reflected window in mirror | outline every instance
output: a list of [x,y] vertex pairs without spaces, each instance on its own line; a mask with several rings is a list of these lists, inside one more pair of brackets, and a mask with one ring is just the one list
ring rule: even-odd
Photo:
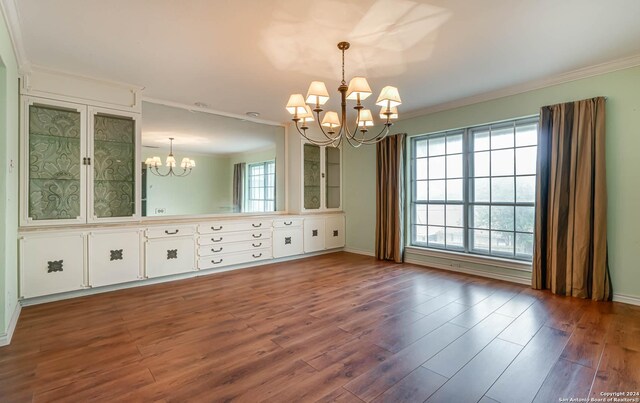
[[275,211],[275,160],[267,161],[249,164],[247,173],[248,179],[248,191],[245,212],[270,212]]

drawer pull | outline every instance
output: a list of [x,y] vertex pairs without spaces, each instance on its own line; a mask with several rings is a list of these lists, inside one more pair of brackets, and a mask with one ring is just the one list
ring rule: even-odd
[[263,234],[259,234],[255,235],[257,234],[252,234],[252,237],[255,238],[261,238]]
[[284,225],[288,226],[292,225],[292,221],[288,221],[290,222],[284,222]]
[[262,243],[261,242],[257,244],[253,243],[252,244],[253,247],[258,247],[262,246]]
[[220,249],[216,249],[212,248],[211,251],[217,253],[217,252],[221,252],[223,249],[223,247],[218,248]]
[[251,255],[255,258],[260,258],[262,255],[262,253],[257,254],[259,255],[253,254]]
[[110,261],[119,260],[123,260],[123,249],[119,249],[115,250],[110,250]]
[[223,238],[221,237],[219,238],[211,238],[211,241],[214,242],[218,242],[222,241]]
[[318,236],[318,231],[317,229],[313,229],[312,232],[312,237],[314,237]]
[[223,262],[223,259],[222,258],[216,261],[215,259],[210,261],[214,264],[219,264]]
[[211,226],[210,228],[214,231],[218,231],[222,229],[223,227],[221,224],[219,227],[215,227]]
[[59,260],[55,261],[48,261],[47,264],[47,273],[58,272],[62,272],[63,270],[63,260]]
[[337,230],[333,230],[333,237],[338,237],[339,231]]
[[284,240],[285,245],[291,244],[292,242],[292,238],[290,237],[285,237]]
[[176,249],[170,249],[172,250],[167,250],[167,260],[173,259],[177,259],[178,255],[177,257],[178,250]]
[[175,231],[171,231],[171,232],[167,230],[163,231],[165,232],[165,234],[169,235],[173,235],[178,233],[179,231],[177,228]]
[[257,225],[252,223],[252,227],[257,228],[258,228],[262,226],[262,223],[257,224]]

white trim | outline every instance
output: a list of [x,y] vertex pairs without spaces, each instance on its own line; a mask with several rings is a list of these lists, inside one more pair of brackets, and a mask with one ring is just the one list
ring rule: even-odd
[[355,248],[346,247],[342,249],[345,252],[351,253],[368,256],[375,256],[375,253],[370,251],[367,251]]
[[18,321],[21,310],[21,304],[17,303],[8,325],[6,333],[0,335],[0,347],[3,346],[9,345],[11,341],[14,332]]
[[20,20],[18,9],[14,0],[0,0],[0,8],[5,20],[15,56],[18,66],[19,71],[27,70],[30,69],[23,43]]
[[184,109],[191,111],[195,111],[208,113],[216,115],[234,118],[247,121],[275,126],[279,126],[286,127],[285,123],[278,122],[269,120],[251,117],[251,116],[221,111],[210,108],[202,107],[166,100],[151,97],[143,96],[141,101]]
[[554,75],[541,79],[529,81],[524,83],[501,88],[495,91],[491,91],[438,104],[404,114],[400,122],[416,117],[435,113],[510,96],[582,79],[608,73],[633,67],[640,66],[640,54],[623,58]]
[[455,267],[422,261],[417,259],[405,258],[405,263],[413,264],[428,267],[461,273],[484,277],[515,283],[531,286],[531,279],[490,272],[464,267]]
[[463,253],[452,251],[437,250],[424,248],[420,248],[412,246],[407,246],[405,249],[405,256],[407,252],[418,255],[432,257],[441,258],[477,264],[489,265],[492,266],[529,273],[532,271],[532,263],[523,262],[491,256],[486,256]]
[[640,297],[622,294],[615,294],[614,292],[612,300],[615,302],[623,303],[633,305],[640,306]]

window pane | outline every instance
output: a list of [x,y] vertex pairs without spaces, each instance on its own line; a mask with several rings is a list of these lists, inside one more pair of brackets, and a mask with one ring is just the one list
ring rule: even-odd
[[516,177],[516,202],[529,202],[533,203],[535,200],[535,183],[536,179],[535,176],[527,176],[523,177]]
[[473,197],[473,201],[478,202],[490,202],[490,178],[483,178],[481,179],[476,179],[472,180],[472,185],[473,191],[471,192]]
[[441,179],[445,178],[445,157],[443,156],[441,157],[437,157],[429,158],[429,179]]
[[463,149],[463,143],[462,134],[458,134],[456,135],[448,135],[447,138],[447,154],[449,154],[462,153]]
[[447,178],[463,178],[463,160],[462,155],[451,155],[446,157],[447,165],[447,173],[446,171]]
[[537,147],[528,147],[516,149],[516,175],[528,175],[536,173]]
[[492,128],[491,135],[491,149],[495,150],[496,149],[514,147],[514,129],[512,125],[508,127],[498,128],[496,129]]
[[463,179],[454,179],[452,180],[447,180],[447,201],[463,201]]
[[489,131],[473,131],[473,150],[476,151],[488,150],[490,148],[489,135]]
[[533,234],[528,234],[516,233],[516,254],[521,257],[528,258],[532,258],[533,248],[533,243],[534,241]]
[[490,158],[489,151],[484,152],[478,152],[474,153],[474,172],[473,176],[477,177],[488,176],[490,175]]
[[490,229],[490,206],[470,206],[470,212],[471,212],[469,225],[471,228]]
[[427,206],[423,204],[418,204],[416,205],[415,206],[415,224],[426,225],[427,223]]
[[415,241],[419,243],[422,243],[426,244],[427,242],[427,227],[425,226],[417,225],[419,226],[414,226],[415,236]]
[[424,158],[420,159],[416,159],[416,168],[415,179],[419,180],[428,178],[428,159]]
[[514,203],[514,177],[506,177],[504,178],[491,178],[491,196],[492,202],[505,202]]
[[463,216],[463,212],[464,206],[462,205],[446,205],[446,226],[462,227],[464,224]]
[[415,148],[416,158],[425,157],[427,156],[427,145],[428,143],[426,139],[424,140],[420,140],[415,142]]
[[490,235],[489,231],[485,230],[471,230],[470,233],[470,246],[472,250],[475,250],[480,252],[489,253],[489,245]]
[[430,139],[429,142],[429,156],[445,155],[445,137],[437,137],[439,138]]
[[534,228],[534,218],[535,214],[534,211],[534,207],[524,207],[516,206],[516,231],[527,232],[533,232]]
[[417,182],[416,183],[416,194],[415,199],[418,200],[426,200],[428,199],[427,194],[428,196],[427,187],[427,181],[419,181]]
[[430,180],[429,183],[429,200],[436,201],[441,201],[445,200],[445,180]]
[[508,150],[491,151],[491,176],[497,176],[514,175],[514,149],[506,149]]
[[537,143],[537,123],[521,126],[516,127],[516,146],[521,147],[519,146],[536,145]]
[[513,256],[514,252],[514,233],[510,232],[496,231],[491,231],[491,253],[494,254]]
[[497,230],[514,231],[514,207],[510,206],[491,206],[491,230]]
[[464,232],[462,228],[454,228],[446,227],[446,246],[454,248],[464,248]]
[[444,246],[445,240],[445,227],[438,227],[428,226],[428,243],[431,245]]
[[434,226],[432,225],[445,226],[445,206],[441,204],[428,204],[428,224]]

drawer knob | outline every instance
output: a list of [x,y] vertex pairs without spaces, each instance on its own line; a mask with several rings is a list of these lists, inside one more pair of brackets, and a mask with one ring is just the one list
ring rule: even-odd
[[220,264],[223,260],[224,259],[214,260],[216,259],[210,261],[214,264]]
[[123,249],[119,249],[115,250],[110,250],[110,261],[119,260],[123,260]]
[[262,246],[262,245],[261,241],[260,243],[252,243],[253,248],[254,247],[258,247]]
[[220,249],[216,249],[212,248],[211,251],[215,253],[220,252],[223,250],[223,247],[218,248]]
[[290,222],[284,222],[284,225],[288,226],[292,225],[292,221],[288,221]]
[[284,241],[285,245],[291,244],[292,242],[292,238],[290,237],[285,237]]
[[259,234],[255,235],[257,234],[252,234],[252,237],[255,238],[261,238],[262,236],[262,234]]
[[47,273],[58,272],[62,272],[63,270],[63,260],[59,260],[55,261],[48,261],[47,264]]
[[171,231],[165,230],[165,232],[164,230],[165,234],[169,235],[173,235],[178,233],[179,231],[177,228],[175,231]]
[[339,231],[337,230],[333,230],[333,237],[338,237]]
[[318,236],[318,231],[317,229],[313,229],[312,232],[312,237],[314,237]]
[[218,227],[211,226],[211,229],[214,231],[218,231],[222,229],[224,227],[221,225]]
[[177,259],[177,255],[178,251],[177,249],[170,249],[172,250],[167,250],[167,260],[173,259]]
[[254,258],[258,258],[262,256],[262,253],[257,254],[259,255],[253,254],[252,255]]
[[254,228],[258,228],[262,226],[262,223],[257,224],[257,225],[252,223],[252,225]]
[[214,242],[218,242],[222,241],[223,238],[221,237],[219,238],[211,238],[211,241]]

